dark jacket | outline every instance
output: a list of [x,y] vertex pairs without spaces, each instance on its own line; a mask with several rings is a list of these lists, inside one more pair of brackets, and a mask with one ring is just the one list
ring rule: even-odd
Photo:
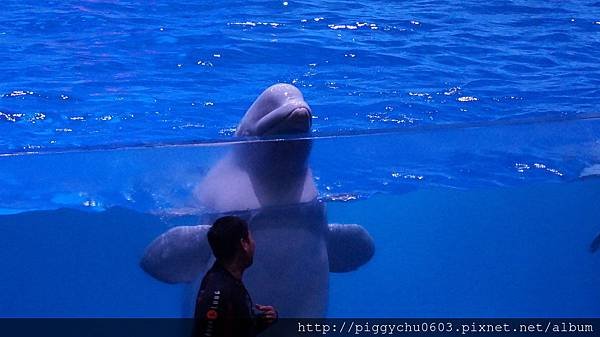
[[193,337],[253,337],[265,329],[268,325],[259,313],[255,312],[253,303],[243,283],[231,275],[219,262],[215,262],[203,278],[196,302]]

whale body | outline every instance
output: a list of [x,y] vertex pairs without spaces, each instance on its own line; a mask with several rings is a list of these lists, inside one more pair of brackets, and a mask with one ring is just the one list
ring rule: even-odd
[[[374,242],[365,229],[355,224],[328,224],[325,205],[320,201],[308,160],[312,144],[310,139],[270,140],[239,143],[210,170],[194,192],[194,202],[210,211],[195,226],[179,226],[171,229],[157,238],[149,245],[141,262],[142,269],[158,279],[168,283],[190,282],[194,285],[190,297],[194,299],[201,276],[213,259],[206,237],[210,224],[220,216],[235,214],[247,220],[256,243],[255,263],[244,273],[244,282],[255,302],[275,306],[281,317],[323,317],[327,311],[329,272],[350,272],[369,261],[374,253]],[[297,88],[287,84],[276,84],[265,90],[250,107],[237,127],[236,136],[256,137],[309,134],[311,125],[312,111]]]

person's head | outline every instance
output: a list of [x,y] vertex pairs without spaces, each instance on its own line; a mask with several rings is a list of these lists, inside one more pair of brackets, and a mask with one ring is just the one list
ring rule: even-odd
[[224,263],[231,263],[238,258],[247,268],[252,264],[255,247],[255,243],[249,231],[246,221],[236,216],[225,216],[216,220],[208,231],[207,237],[213,253],[217,260]]

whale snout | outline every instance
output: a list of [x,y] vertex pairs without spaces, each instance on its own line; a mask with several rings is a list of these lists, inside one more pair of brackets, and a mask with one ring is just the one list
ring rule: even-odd
[[310,111],[307,107],[300,107],[291,111],[290,115],[287,117],[283,123],[286,128],[288,133],[304,133],[310,131],[311,124],[312,120],[312,115]]
[[310,108],[305,104],[300,104],[297,102],[290,102],[269,113],[258,122],[253,132],[254,135],[272,136],[273,135],[289,135],[309,132],[312,121],[312,114]]
[[270,87],[261,94],[246,113],[236,131],[236,135],[241,136],[259,136],[288,135],[306,133],[310,131],[312,120],[312,112],[310,107],[304,100],[302,95],[298,89],[291,85],[285,84],[277,84]]

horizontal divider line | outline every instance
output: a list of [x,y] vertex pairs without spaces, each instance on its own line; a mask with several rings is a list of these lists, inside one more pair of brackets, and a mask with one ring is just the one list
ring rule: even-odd
[[112,144],[85,146],[74,146],[62,148],[51,148],[36,150],[19,150],[4,152],[0,152],[0,157],[5,157],[29,155],[60,154],[64,153],[109,151],[120,150],[131,150],[149,148],[192,147],[207,147],[269,142],[305,140],[312,140],[369,136],[401,134],[412,134],[439,131],[448,131],[465,129],[528,125],[537,124],[547,124],[566,123],[584,121],[600,121],[600,113],[588,113],[571,116],[551,116],[511,119],[437,124],[425,125],[403,128],[384,128],[351,130],[332,132],[316,132],[306,135],[274,136],[268,137],[236,137],[228,139],[216,139],[181,141],[145,143]]

